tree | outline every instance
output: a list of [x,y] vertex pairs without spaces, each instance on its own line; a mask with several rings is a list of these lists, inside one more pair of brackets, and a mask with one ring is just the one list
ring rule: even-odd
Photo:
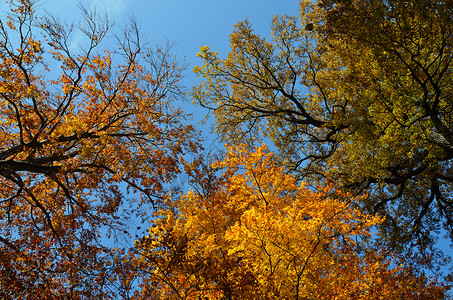
[[144,274],[145,279],[140,299],[161,298],[174,299],[344,299],[443,299],[444,288],[420,274],[397,257],[386,256],[385,248],[375,252],[358,252],[357,239],[370,234],[371,228],[382,221],[381,217],[364,214],[352,206],[359,199],[338,190],[331,184],[320,187],[315,191],[304,184],[296,184],[296,178],[278,166],[275,157],[263,146],[249,152],[243,145],[229,148],[225,157],[213,163],[211,167],[201,168],[198,164],[191,172],[195,188],[174,202],[169,199],[169,207],[158,211],[147,236],[136,242],[138,256],[135,263]]
[[[83,21],[79,27],[60,24],[55,17],[37,18],[33,1],[11,1],[11,12],[6,20],[0,21],[0,185],[0,299],[103,299],[126,295],[132,284],[124,280],[130,271],[123,261],[127,251],[116,239],[129,227],[128,218],[146,219],[150,208],[158,206],[166,193],[166,186],[180,171],[183,154],[197,150],[193,126],[182,124],[182,112],[171,108],[171,102],[181,94],[178,84],[182,70],[166,48],[153,50],[140,40],[140,34],[134,22],[117,38],[118,50],[100,52],[111,28],[109,20],[85,9]],[[80,33],[83,38],[78,41],[82,45],[78,51],[73,31]]]
[[205,80],[192,93],[198,103],[213,110],[216,120],[216,131],[226,140],[233,142],[258,140],[260,136],[270,137],[279,150],[283,165],[299,172],[302,179],[323,180],[327,172],[330,178],[357,194],[365,192],[370,194],[360,205],[365,211],[386,216],[379,233],[388,241],[390,246],[412,251],[414,244],[425,253],[434,245],[436,236],[443,229],[453,239],[452,204],[452,109],[451,101],[453,17],[452,4],[446,1],[325,1],[301,1],[300,17],[275,17],[272,23],[272,41],[267,40],[254,33],[248,20],[238,23],[230,37],[231,49],[227,59],[220,59],[216,53],[203,46],[199,55],[204,61],[204,65],[195,68],[195,72]]

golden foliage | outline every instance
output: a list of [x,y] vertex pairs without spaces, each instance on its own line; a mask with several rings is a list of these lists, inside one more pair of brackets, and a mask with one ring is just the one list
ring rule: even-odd
[[[199,183],[198,187],[173,202],[169,201],[169,208],[160,210],[149,231],[149,235],[135,242],[139,255],[135,263],[149,278],[144,281],[140,299],[158,298],[177,299],[401,299],[441,299],[444,289],[421,274],[416,275],[408,265],[395,265],[402,262],[385,254],[384,248],[372,253],[360,253],[358,242],[369,234],[373,227],[382,222],[381,218],[364,214],[353,208],[358,199],[337,190],[331,185],[320,187],[315,191],[304,184],[296,184],[295,178],[276,165],[275,159],[264,146],[249,152],[243,146],[230,147],[224,159],[214,162],[206,172],[194,180]],[[213,172],[222,170],[222,174],[213,178]]]

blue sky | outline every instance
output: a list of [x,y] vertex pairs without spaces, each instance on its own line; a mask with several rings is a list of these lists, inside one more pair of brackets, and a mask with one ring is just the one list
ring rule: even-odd
[[[250,20],[257,32],[266,35],[270,34],[270,23],[273,16],[286,14],[295,15],[298,11],[298,0],[210,0],[114,0],[86,0],[81,2],[87,7],[91,8],[96,7],[98,12],[106,11],[118,27],[127,22],[130,16],[134,16],[140,25],[143,33],[151,43],[160,44],[164,43],[166,39],[177,42],[175,49],[180,58],[185,57],[189,65],[187,76],[191,77],[191,69],[201,61],[195,57],[201,45],[207,45],[224,56],[229,50],[228,34],[232,32],[233,24],[246,18]],[[57,15],[62,20],[72,21],[80,18],[80,11],[77,7],[78,0],[40,0],[40,5],[50,13]]]
[[[221,56],[225,56],[229,49],[228,34],[232,33],[233,25],[237,22],[248,18],[257,32],[266,36],[270,35],[270,25],[272,17],[276,15],[297,15],[300,1],[296,0],[189,0],[35,0],[41,9],[59,17],[60,21],[72,22],[80,20],[81,14],[78,4],[82,4],[88,8],[94,8],[101,13],[105,11],[114,22],[117,30],[128,21],[129,17],[134,16],[140,25],[142,32],[151,44],[163,44],[167,40],[177,42],[175,49],[179,58],[185,58],[189,65],[186,77],[194,79],[191,71],[194,66],[202,61],[195,56],[201,46],[210,46],[212,50],[218,51]],[[0,4],[0,17],[4,17],[9,10],[7,4],[8,0],[2,0]],[[185,85],[191,85],[191,82],[186,82]]]
[[[210,0],[120,0],[98,0],[88,1],[84,0],[84,5],[88,7],[96,7],[98,11],[106,11],[115,21],[119,26],[126,21],[133,14],[142,26],[143,31],[151,41],[161,41],[165,37],[178,42],[178,51],[190,58],[195,55],[201,45],[212,45],[212,48],[219,48],[220,52],[227,51],[228,43],[228,35],[231,31],[233,24],[245,18],[249,18],[258,32],[269,33],[269,25],[272,17],[278,14],[296,14],[298,9],[298,0],[285,0],[281,1],[271,0]],[[78,0],[41,0],[41,5],[50,12],[54,12],[63,19],[75,19],[80,15],[77,6]]]

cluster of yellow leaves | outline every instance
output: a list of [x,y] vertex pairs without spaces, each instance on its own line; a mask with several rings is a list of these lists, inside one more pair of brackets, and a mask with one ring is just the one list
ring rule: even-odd
[[[384,255],[384,248],[375,253],[359,253],[357,242],[370,235],[370,229],[382,221],[379,217],[363,214],[353,207],[358,200],[329,186],[319,187],[316,191],[303,184],[296,184],[295,178],[276,165],[275,159],[264,146],[250,152],[243,146],[230,147],[224,159],[216,161],[198,180],[199,188],[192,190],[174,202],[169,201],[169,209],[159,211],[147,236],[136,242],[136,247],[139,254],[135,264],[149,276],[144,282],[141,296],[144,300],[152,296],[171,299],[258,299],[383,299],[408,299],[415,297],[422,299],[441,299],[444,290],[423,276],[411,273],[409,266],[394,266],[398,261]],[[212,176],[215,171],[223,170],[219,177]]]

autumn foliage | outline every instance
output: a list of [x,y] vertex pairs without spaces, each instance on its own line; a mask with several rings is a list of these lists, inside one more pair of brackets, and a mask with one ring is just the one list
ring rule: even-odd
[[[293,176],[286,173],[282,167],[278,167],[273,156],[264,146],[249,152],[242,146],[230,148],[224,159],[218,160],[202,173],[199,168],[193,173],[196,183],[195,188],[174,202],[169,201],[169,207],[158,211],[147,236],[135,243],[140,254],[135,263],[145,275],[141,299],[313,299],[442,299],[443,289],[427,279],[424,275],[414,273],[411,268],[392,256],[387,256],[384,249],[374,252],[360,252],[360,239],[370,235],[373,227],[383,221],[377,216],[366,215],[353,208],[357,200],[329,185],[313,190],[304,183],[298,184]],[[217,177],[214,172],[222,172]]]
[[[106,264],[109,259],[120,262],[124,250],[107,247],[105,235],[113,237],[128,229],[128,218],[146,218],[148,209],[159,202],[165,192],[164,186],[180,172],[180,159],[185,152],[196,150],[192,127],[181,124],[181,112],[171,109],[171,101],[179,94],[178,85],[180,70],[167,48],[153,50],[142,45],[137,27],[133,23],[118,39],[118,49],[110,52],[100,47],[112,24],[85,10],[85,18],[79,31],[84,39],[79,41],[82,48],[78,50],[71,43],[73,26],[59,24],[54,18],[37,19],[33,5],[28,1],[12,2],[12,13],[0,25],[0,185],[0,299],[34,298],[89,299],[112,297],[129,288],[121,283],[121,273],[126,271],[119,266]],[[123,210],[129,205],[137,210]]]
[[453,125],[452,118],[453,6],[450,1],[397,1],[377,0],[337,1],[323,0],[319,1],[300,1],[300,14],[293,16],[277,16],[272,20],[272,38],[262,37],[248,20],[237,23],[230,37],[231,51],[225,57],[206,46],[201,47],[199,55],[204,62],[193,70],[204,80],[194,89],[193,95],[199,104],[210,109],[216,118],[215,129],[224,140],[231,143],[256,142],[264,136],[269,138],[277,148],[283,164],[311,181],[323,181],[326,173],[338,184],[355,194],[368,193],[369,197],[361,201],[365,212],[386,216],[379,228],[381,241],[386,241],[389,246],[408,253],[423,252],[426,257],[436,255],[435,243],[438,236],[453,239],[452,197]]
[[[193,126],[185,122],[185,113],[175,108],[175,101],[184,96],[180,83],[182,68],[172,55],[169,47],[149,48],[133,21],[118,35],[108,18],[81,7],[84,17],[78,26],[61,24],[55,16],[40,17],[33,0],[10,0],[11,12],[0,24],[0,299],[443,299],[449,287],[428,276],[416,265],[388,246],[401,245],[431,228],[438,230],[441,216],[451,226],[450,172],[451,151],[450,89],[450,25],[442,22],[450,10],[442,5],[425,11],[430,17],[440,17],[428,23],[420,6],[389,5],[395,1],[377,1],[376,14],[356,0],[349,6],[340,1],[301,2],[301,17],[274,18],[272,43],[256,35],[247,21],[239,23],[231,36],[232,51],[225,60],[204,46],[200,54],[206,64],[194,70],[205,79],[193,92],[196,101],[213,109],[219,134],[229,141],[226,152],[211,158],[199,154],[201,141]],[[384,46],[376,40],[363,41],[364,36],[374,36],[379,18],[383,20],[383,26],[396,32]],[[259,143],[263,134],[271,138],[280,151],[277,156]],[[180,174],[188,175],[190,189],[175,188],[171,183]],[[442,30],[426,40],[414,33],[412,41],[405,38],[420,29],[424,32]],[[398,67],[400,49],[411,62],[403,68]],[[371,22],[366,31],[357,30],[359,20]],[[353,16],[354,21],[347,32],[338,29]],[[400,29],[392,21],[407,18],[407,26]],[[425,50],[412,54],[413,42]],[[411,228],[408,234],[397,231],[403,227]],[[393,208],[402,216],[394,220]],[[354,42],[342,43],[346,36]],[[378,228],[384,238],[379,242]],[[430,209],[436,200],[438,209]],[[397,48],[400,41],[409,43]]]

